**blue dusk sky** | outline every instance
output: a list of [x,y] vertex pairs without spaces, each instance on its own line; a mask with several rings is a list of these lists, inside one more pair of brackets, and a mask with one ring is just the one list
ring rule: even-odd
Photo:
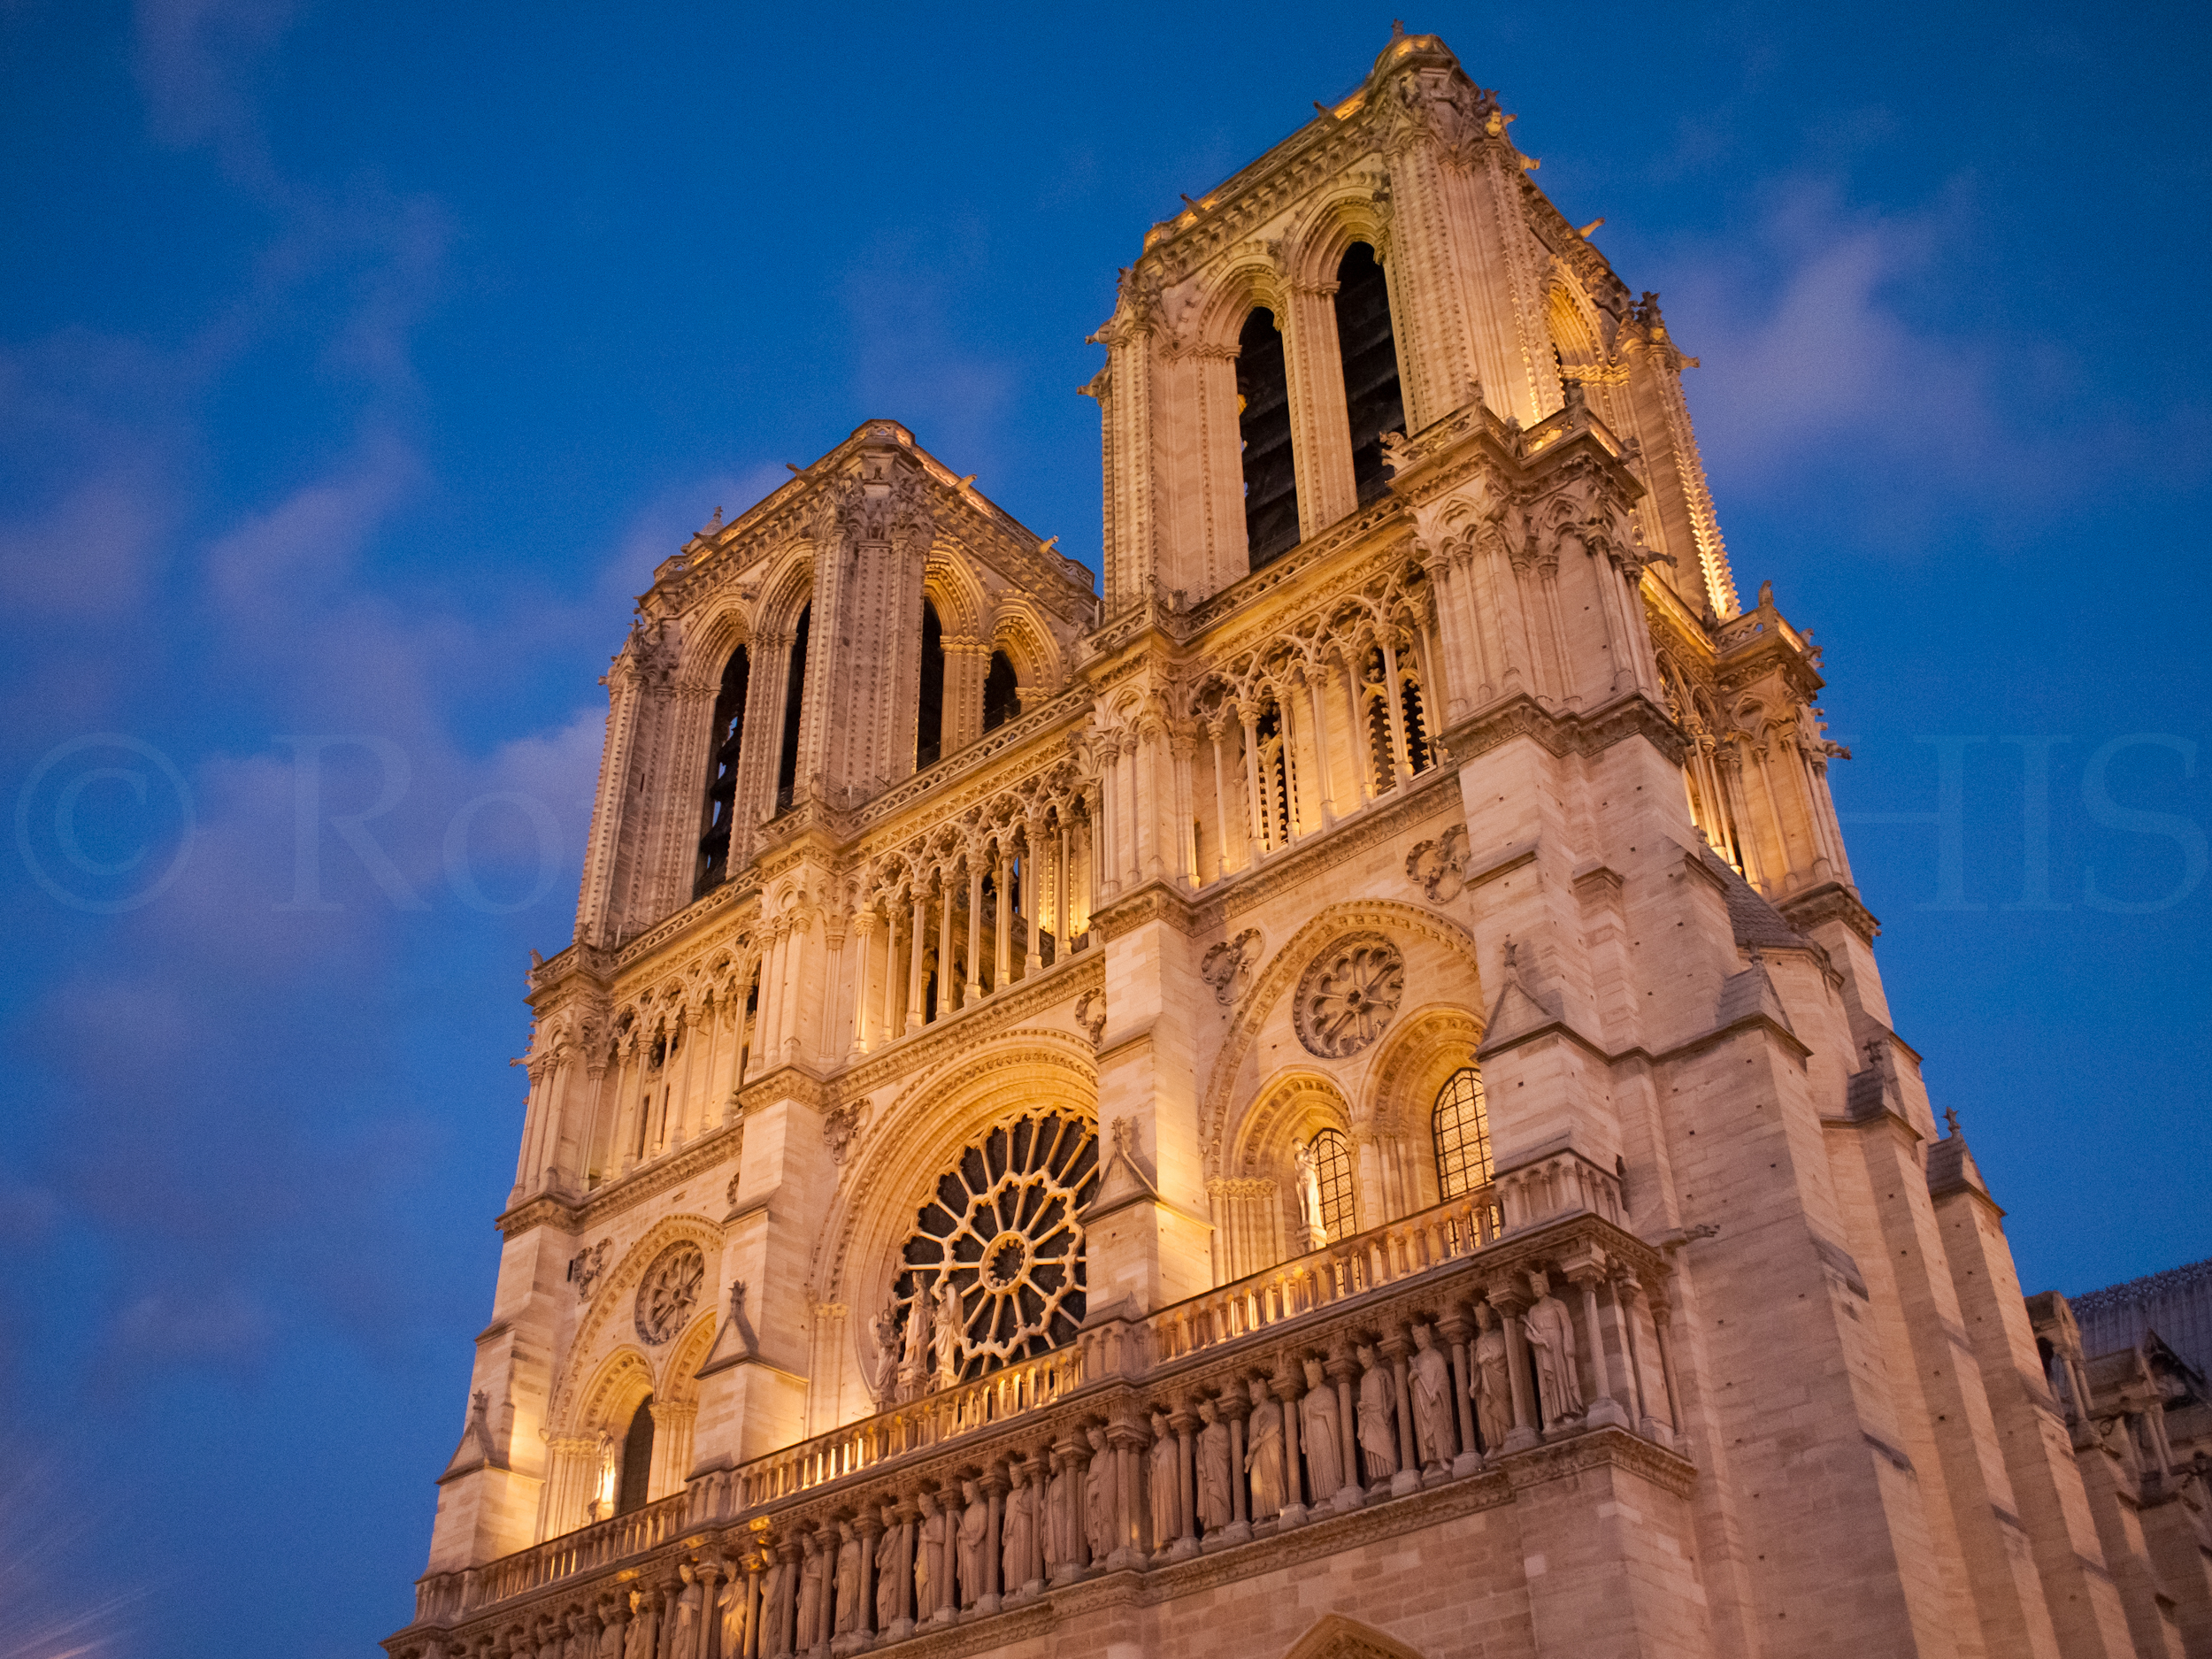
[[[733,515],[870,416],[891,416],[1035,530],[1094,566],[1100,541],[1095,329],[1144,231],[1356,86],[1389,36],[1390,13],[1345,6],[1039,8],[444,5],[269,0],[0,1],[0,767],[6,949],[0,956],[0,1652],[357,1657],[410,1617],[439,1473],[461,1431],[472,1336],[486,1322],[524,1094],[526,953],[565,945],[606,704],[598,681],[653,567],[718,507]],[[1836,793],[1897,1018],[2004,1203],[2024,1286],[2078,1291],[2210,1254],[2208,586],[2207,27],[2199,6],[1516,7],[1449,4],[1409,17],[1501,94],[1543,186],[1703,362],[1686,380],[1735,572],[1824,646]]]

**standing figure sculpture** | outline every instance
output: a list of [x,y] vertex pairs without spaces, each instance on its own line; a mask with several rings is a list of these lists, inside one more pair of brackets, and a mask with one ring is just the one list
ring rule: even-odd
[[896,1373],[900,1398],[910,1400],[924,1392],[928,1374],[930,1345],[929,1310],[932,1300],[928,1286],[921,1282],[918,1272],[916,1287],[908,1305],[902,1352]]
[[1494,1455],[1502,1451],[1512,1424],[1509,1345],[1494,1310],[1488,1302],[1476,1302],[1473,1311],[1479,1331],[1471,1352],[1470,1391],[1475,1402],[1477,1425],[1485,1454]]
[[[791,1564],[779,1555],[772,1559],[763,1584],[761,1625],[761,1652],[764,1655],[777,1655],[789,1651],[791,1632],[786,1592],[790,1581]],[[642,1651],[645,1659],[650,1659],[652,1649],[649,1644]]]
[[841,1637],[858,1630],[861,1611],[860,1591],[864,1547],[850,1521],[839,1522],[840,1542],[837,1554],[833,1633]]
[[[874,1558],[875,1632],[887,1632],[899,1617],[900,1552],[904,1542],[902,1524],[899,1521],[895,1506],[887,1503],[880,1509],[883,1525],[875,1547]],[[723,1659],[736,1652],[725,1644]]]
[[1296,1172],[1302,1221],[1306,1230],[1308,1249],[1319,1249],[1325,1247],[1328,1241],[1317,1164],[1310,1144],[1301,1144],[1295,1155]]
[[658,1644],[658,1618],[653,1601],[646,1592],[634,1595],[632,1615],[627,1629],[625,1659],[655,1659]]
[[1300,1403],[1301,1437],[1306,1458],[1312,1502],[1317,1506],[1334,1498],[1346,1483],[1341,1454],[1341,1424],[1334,1386],[1325,1377],[1321,1361],[1310,1358],[1302,1362],[1308,1387]]
[[1220,1420],[1218,1410],[1212,1399],[1202,1399],[1198,1407],[1203,1425],[1198,1435],[1196,1451],[1197,1475],[1196,1485],[1198,1517],[1209,1536],[1230,1526],[1233,1517],[1231,1444],[1229,1430]]
[[959,1520],[956,1544],[958,1577],[957,1606],[972,1606],[984,1594],[984,1552],[988,1528],[989,1505],[977,1480],[964,1479],[962,1486],[964,1506]]
[[675,1627],[670,1643],[672,1659],[694,1659],[703,1634],[705,1592],[690,1564],[683,1564],[678,1569],[685,1587],[677,1599],[675,1611]]
[[1357,1438],[1362,1452],[1365,1483],[1371,1486],[1391,1479],[1398,1471],[1399,1459],[1396,1433],[1395,1384],[1388,1369],[1382,1364],[1375,1348],[1363,1345],[1356,1350],[1362,1369],[1357,1403]]
[[[623,1602],[618,1601],[600,1609],[601,1629],[594,1648],[594,1659],[622,1659],[626,1609]],[[742,1651],[728,1649],[726,1643],[726,1651]]]
[[797,1606],[797,1641],[808,1647],[817,1645],[821,1638],[821,1622],[827,1589],[830,1551],[818,1546],[805,1555],[801,1573]]
[[1440,1469],[1449,1463],[1455,1455],[1455,1402],[1449,1361],[1434,1345],[1432,1328],[1425,1324],[1413,1327],[1416,1348],[1409,1366],[1410,1399],[1416,1432],[1417,1453],[1424,1471]]
[[935,1289],[931,1339],[933,1360],[932,1388],[942,1390],[958,1382],[965,1339],[960,1293],[948,1272],[939,1278]]
[[1542,1271],[1532,1271],[1528,1277],[1537,1299],[1523,1317],[1523,1332],[1531,1347],[1536,1370],[1540,1409],[1545,1428],[1580,1416],[1584,1405],[1576,1364],[1572,1317],[1565,1303],[1549,1294],[1548,1279]]
[[743,1573],[733,1569],[724,1582],[716,1600],[720,1625],[719,1653],[724,1655],[742,1655],[748,1626],[750,1621],[750,1585]]
[[1081,1564],[1078,1550],[1079,1530],[1075,1519],[1078,1496],[1072,1456],[1056,1449],[1051,1455],[1052,1472],[1047,1494],[1044,1533],[1048,1548],[1048,1575],[1056,1583],[1072,1576]]
[[1287,1501],[1282,1407],[1273,1400],[1267,1380],[1255,1377],[1248,1385],[1252,1408],[1247,1421],[1247,1450],[1244,1465],[1249,1482],[1249,1517],[1255,1522],[1277,1517]]
[[873,1351],[868,1388],[879,1411],[894,1402],[901,1356],[896,1302],[888,1302],[869,1324]]
[[937,1610],[940,1601],[949,1599],[940,1584],[943,1550],[949,1536],[949,1519],[933,1498],[925,1494],[923,1505],[924,1518],[918,1536],[913,1571],[915,1591],[915,1619],[918,1624],[927,1621]]
[[1087,1432],[1092,1449],[1086,1477],[1086,1540],[1093,1565],[1103,1569],[1118,1547],[1114,1456],[1102,1427],[1094,1425]]
[[1012,1486],[1006,1498],[1002,1529],[1002,1584],[1006,1594],[1026,1591],[1038,1574],[1032,1569],[1037,1536],[1038,1487],[1029,1480],[1027,1468],[1017,1461],[1011,1467]]
[[1166,1413],[1156,1410],[1150,1415],[1154,1440],[1148,1452],[1149,1503],[1153,1548],[1156,1553],[1167,1551],[1180,1536],[1179,1443]]

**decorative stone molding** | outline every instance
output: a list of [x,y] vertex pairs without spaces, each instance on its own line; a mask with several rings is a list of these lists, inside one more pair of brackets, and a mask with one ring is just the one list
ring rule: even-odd
[[1257,928],[1248,928],[1231,940],[1210,948],[1201,963],[1201,976],[1214,990],[1218,1003],[1232,1007],[1249,987],[1263,949],[1263,935]]
[[1364,1048],[1379,1036],[1395,1012],[1404,993],[1405,966],[1402,953],[1392,941],[1379,933],[1363,933],[1342,937],[1313,959],[1300,980],[1294,1005],[1294,1022],[1302,1043],[1313,1054],[1323,1058],[1344,1058]]
[[1464,868],[1469,842],[1464,826],[1453,826],[1440,837],[1417,844],[1407,857],[1405,872],[1432,902],[1449,903],[1465,888]]

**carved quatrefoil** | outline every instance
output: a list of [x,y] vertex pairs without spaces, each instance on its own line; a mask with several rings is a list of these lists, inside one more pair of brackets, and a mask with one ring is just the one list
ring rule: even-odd
[[640,1338],[650,1346],[664,1343],[676,1334],[685,1318],[696,1305],[705,1274],[704,1256],[696,1245],[687,1241],[672,1245],[659,1256],[647,1271],[637,1293],[635,1324]]
[[1341,1059],[1363,1049],[1379,1037],[1396,1011],[1404,991],[1404,963],[1397,947],[1381,933],[1362,933],[1340,938],[1316,957],[1301,979],[1294,1003],[1294,1024],[1302,1043],[1315,1056]]

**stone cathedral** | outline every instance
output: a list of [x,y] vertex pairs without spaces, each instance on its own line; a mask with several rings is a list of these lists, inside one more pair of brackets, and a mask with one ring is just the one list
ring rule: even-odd
[[1663,317],[1541,194],[1496,102],[1433,36],[1395,35],[1358,89],[1145,236],[1096,341],[1104,483],[1102,586],[888,419],[872,419],[733,522],[714,521],[660,565],[606,680],[611,710],[572,944],[530,971],[529,1096],[492,1308],[410,1624],[384,1643],[393,1659],[779,1659],[897,1647],[921,1655],[2110,1655],[2212,1652],[2200,1481],[2141,1457],[2125,1504],[2083,1473],[2101,1440],[2062,1302],[2031,1313],[1991,1195],[1955,1128],[1944,1132],[1886,996],[1829,791],[1818,649],[1763,588],[1747,607],[1730,572]]

